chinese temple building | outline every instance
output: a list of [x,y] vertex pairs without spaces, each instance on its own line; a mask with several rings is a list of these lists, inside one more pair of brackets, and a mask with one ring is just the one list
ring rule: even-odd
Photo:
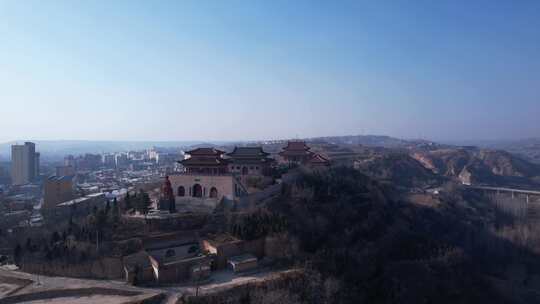
[[198,148],[193,150],[185,152],[186,158],[179,162],[184,166],[185,172],[177,175],[172,175],[169,177],[175,197],[179,200],[185,200],[200,199],[204,200],[221,201],[224,197],[231,200],[241,195],[245,192],[244,188],[241,184],[229,170],[229,166],[230,160],[223,157],[226,152],[213,148]]
[[262,147],[235,147],[233,151],[227,154],[230,162],[229,167],[230,172],[244,176],[250,175],[261,176],[269,175],[271,167],[274,161],[273,159],[268,157],[270,154],[263,151]]
[[183,160],[179,162],[185,167],[186,173],[193,174],[224,174],[229,173],[228,168],[228,159],[223,158],[224,152],[217,149],[211,148],[200,148],[189,151],[184,152],[188,156]]
[[316,153],[314,153],[310,160],[309,160],[307,164],[312,168],[325,168],[330,166],[330,160],[320,154]]
[[304,164],[312,158],[313,154],[310,150],[311,148],[303,141],[289,141],[287,145],[279,154],[285,162],[290,163],[300,164]]

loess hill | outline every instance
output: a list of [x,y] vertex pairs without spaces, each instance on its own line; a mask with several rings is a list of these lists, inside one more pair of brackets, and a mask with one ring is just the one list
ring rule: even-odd
[[532,163],[515,155],[505,151],[497,150],[472,148],[446,148],[424,151],[415,151],[411,153],[412,157],[420,162],[425,167],[435,173],[467,183],[509,186],[540,186],[540,165]]

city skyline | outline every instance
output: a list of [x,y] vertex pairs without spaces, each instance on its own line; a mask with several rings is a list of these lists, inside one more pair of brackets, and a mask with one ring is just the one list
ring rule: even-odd
[[167,141],[178,140],[224,141],[278,139],[357,134],[379,134],[402,138],[423,138],[439,141],[530,138],[539,135],[540,59],[540,22],[537,17],[540,4],[532,1],[508,4],[491,1],[460,1],[429,3],[387,2],[370,3],[357,1],[333,3],[299,1],[293,2],[183,2],[165,1],[157,3],[122,1],[112,3],[0,1],[0,65],[1,99],[0,142],[15,140],[105,140],[122,141],[145,140]]

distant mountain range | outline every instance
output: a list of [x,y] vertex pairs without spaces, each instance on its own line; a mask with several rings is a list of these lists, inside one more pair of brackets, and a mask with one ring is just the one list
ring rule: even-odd
[[[533,162],[540,163],[540,139],[504,140],[489,140],[450,142],[446,145],[424,140],[402,139],[381,135],[348,135],[346,136],[332,136],[307,138],[303,140],[310,142],[323,142],[348,145],[361,145],[371,147],[398,148],[409,148],[427,147],[431,149],[452,147],[448,145],[465,146],[475,146],[492,149],[504,150]],[[214,145],[218,146],[231,145],[241,142],[224,141],[102,141],[67,140],[28,140],[36,143],[37,149],[42,155],[43,159],[58,159],[70,154],[75,155],[90,153],[107,153],[149,149],[153,147],[172,148],[179,148]],[[26,140],[20,140],[0,144],[0,161],[9,160],[11,145],[24,142]],[[242,143],[247,145],[247,141]]]

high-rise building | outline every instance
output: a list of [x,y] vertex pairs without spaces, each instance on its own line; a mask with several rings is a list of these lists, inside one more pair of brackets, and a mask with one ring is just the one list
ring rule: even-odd
[[65,157],[64,158],[64,166],[70,166],[74,168],[76,168],[76,164],[75,159],[73,155],[69,155]]
[[35,169],[35,175],[36,179],[38,177],[40,173],[39,169],[40,163],[40,153],[36,151],[34,160],[35,159],[34,163]]
[[54,208],[59,204],[70,200],[75,197],[74,193],[74,189],[73,176],[52,176],[44,181],[44,197],[43,208],[46,209]]
[[105,154],[102,156],[103,164],[106,168],[114,168],[116,165],[116,159],[114,154]]
[[129,160],[127,154],[123,153],[119,153],[121,154],[116,154],[116,167],[119,168],[127,168],[129,164]]
[[73,176],[76,174],[75,169],[73,166],[57,166],[56,169],[56,176]]
[[39,160],[39,153],[35,153],[35,144],[30,142],[25,142],[25,145],[13,145],[11,153],[11,169],[12,183],[15,185],[20,185],[24,184],[29,183],[35,180],[38,174]]

